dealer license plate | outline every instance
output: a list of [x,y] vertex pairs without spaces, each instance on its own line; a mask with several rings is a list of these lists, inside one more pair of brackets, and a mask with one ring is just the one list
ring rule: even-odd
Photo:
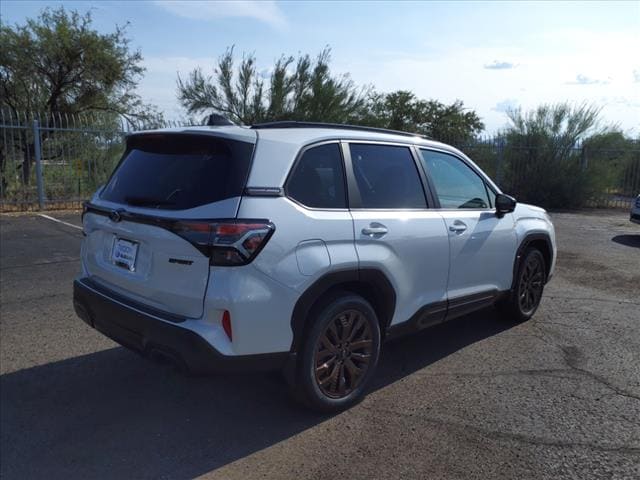
[[139,244],[122,238],[116,238],[112,252],[112,262],[116,265],[132,272],[135,271],[136,258],[138,250]]

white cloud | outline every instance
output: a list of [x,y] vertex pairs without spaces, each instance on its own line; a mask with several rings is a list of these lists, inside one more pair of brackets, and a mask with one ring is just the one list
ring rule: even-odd
[[[602,102],[600,95],[622,96],[629,99],[638,98],[637,85],[630,74],[628,59],[634,57],[640,46],[637,34],[614,33],[608,36],[572,31],[548,33],[549,37],[534,37],[532,41],[535,45],[526,47],[513,45],[487,47],[483,46],[451,45],[439,52],[419,55],[374,51],[366,58],[341,57],[337,49],[332,71],[349,72],[357,84],[373,84],[380,91],[391,91],[401,89],[413,90],[420,98],[434,98],[448,103],[458,99],[463,100],[466,107],[473,109],[483,118],[489,134],[506,125],[507,117],[503,111],[506,107],[505,99],[516,101],[525,111],[544,103],[569,102],[573,103],[590,102],[603,107],[602,116],[604,123],[617,122],[637,134],[640,111],[634,102]],[[503,69],[498,76],[495,70],[483,68],[478,59],[511,59],[518,58],[518,68]],[[600,82],[587,87],[567,83],[567,79],[575,81],[578,71],[583,76],[582,80]]]
[[512,69],[517,67],[517,65],[513,63],[510,62],[494,60],[494,62],[490,64],[485,64],[484,67],[485,69],[494,70],[499,70]]
[[582,74],[578,74],[575,80],[566,82],[567,84],[574,85],[596,85],[594,84],[606,85],[610,83],[610,79],[606,80],[594,79]]
[[600,99],[603,104],[616,105],[620,105],[625,107],[636,108],[636,109],[640,108],[640,100],[637,98],[631,98],[624,96],[614,96],[610,97],[604,96]]
[[506,113],[511,110],[515,109],[520,105],[516,99],[506,99],[497,103],[491,110],[502,113]]
[[206,1],[186,0],[182,1],[169,0],[167,1],[156,1],[155,3],[172,13],[186,18],[200,20],[217,20],[222,18],[237,17],[251,18],[268,24],[275,28],[282,28],[286,26],[286,20],[284,15],[278,6],[275,1],[265,0],[261,1],[253,0],[238,0],[230,1],[226,0],[210,1]]
[[[333,50],[332,72],[337,74],[349,72],[357,85],[374,85],[381,93],[402,89],[413,90],[420,98],[432,98],[449,103],[461,98],[465,106],[476,111],[486,124],[487,133],[493,133],[508,122],[504,110],[513,104],[528,110],[541,104],[568,101],[573,103],[590,102],[603,107],[602,118],[605,123],[617,122],[636,135],[639,131],[638,83],[633,83],[640,72],[638,64],[629,65],[628,59],[634,57],[640,48],[637,34],[613,33],[609,36],[573,31],[554,34],[544,38],[535,37],[535,47],[508,45],[488,47],[450,44],[419,53],[373,49],[366,55],[353,55],[338,47]],[[145,58],[148,71],[140,87],[143,95],[166,110],[168,117],[173,118],[183,113],[176,99],[176,72],[183,77],[199,65],[205,74],[212,74],[217,57],[177,57]],[[493,69],[482,68],[486,59],[510,60],[517,59],[517,68],[505,69],[498,73]],[[273,64],[257,46],[258,70],[262,78],[268,78]],[[574,83],[581,81],[582,85],[568,84],[568,80]],[[612,50],[619,54],[611,55]]]
[[273,68],[264,68],[258,72],[258,75],[261,79],[265,80],[270,78],[273,72]]

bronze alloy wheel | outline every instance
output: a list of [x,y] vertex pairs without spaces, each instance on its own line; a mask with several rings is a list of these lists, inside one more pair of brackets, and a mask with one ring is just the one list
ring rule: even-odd
[[544,266],[539,255],[529,255],[521,271],[518,289],[518,298],[520,309],[524,314],[528,314],[536,309],[540,301],[544,285]]
[[357,310],[345,310],[334,317],[328,324],[317,344],[314,357],[315,377],[318,386],[324,395],[331,398],[342,398],[350,394],[359,384],[368,370],[372,354],[373,340],[370,324],[362,313]]

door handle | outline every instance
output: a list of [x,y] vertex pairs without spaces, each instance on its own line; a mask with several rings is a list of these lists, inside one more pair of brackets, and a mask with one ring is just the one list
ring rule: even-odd
[[373,237],[374,236],[382,236],[388,232],[387,227],[379,223],[375,222],[366,227],[361,230],[362,234]]
[[457,234],[462,234],[467,229],[467,225],[462,222],[463,221],[455,220],[452,225],[449,226],[449,230],[454,233]]

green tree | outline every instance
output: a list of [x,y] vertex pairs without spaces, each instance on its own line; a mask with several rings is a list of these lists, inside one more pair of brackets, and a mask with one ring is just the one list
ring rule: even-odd
[[507,113],[511,124],[504,133],[506,141],[505,160],[506,158],[505,188],[514,194],[521,200],[552,208],[567,208],[584,206],[603,190],[604,173],[602,164],[588,165],[579,146],[580,141],[603,132],[599,125],[600,108],[586,104],[574,105],[565,102],[552,105],[543,104],[531,111],[524,112],[520,109],[513,109]]
[[610,193],[631,197],[640,192],[640,139],[634,139],[626,135],[617,126],[598,133],[586,139],[582,144],[583,156],[586,165],[602,164],[605,168],[605,177],[607,189]]
[[410,91],[401,90],[385,94],[374,92],[370,94],[367,102],[357,123],[366,125],[418,133],[423,134],[435,139],[452,143],[468,141],[480,133],[484,128],[484,124],[475,112],[464,108],[463,102],[458,100],[449,105],[444,104],[436,100],[425,100],[419,99]]
[[[155,109],[143,103],[135,89],[144,71],[140,52],[131,50],[124,28],[117,27],[113,33],[102,34],[93,29],[91,13],[82,14],[61,8],[55,9],[45,9],[36,19],[28,19],[24,25],[0,25],[0,108],[7,109],[16,117],[21,113],[37,113],[46,119],[55,113],[74,114],[93,111],[102,112],[113,120],[121,116],[132,122],[139,120],[159,120],[159,115]],[[23,132],[20,148],[24,150],[22,173],[24,184],[29,182],[30,160],[33,156],[33,141],[26,138],[27,133]]]
[[268,78],[258,72],[255,55],[245,53],[236,69],[233,47],[229,48],[218,60],[212,76],[205,75],[199,67],[194,70],[184,79],[178,77],[177,84],[178,99],[189,114],[215,112],[225,115],[233,121],[247,125],[267,121],[290,120],[306,121],[347,122],[357,114],[364,104],[364,91],[356,87],[348,75],[337,76],[332,74],[329,67],[330,59],[330,49],[326,48],[313,60],[307,55],[280,57],[276,62]]

